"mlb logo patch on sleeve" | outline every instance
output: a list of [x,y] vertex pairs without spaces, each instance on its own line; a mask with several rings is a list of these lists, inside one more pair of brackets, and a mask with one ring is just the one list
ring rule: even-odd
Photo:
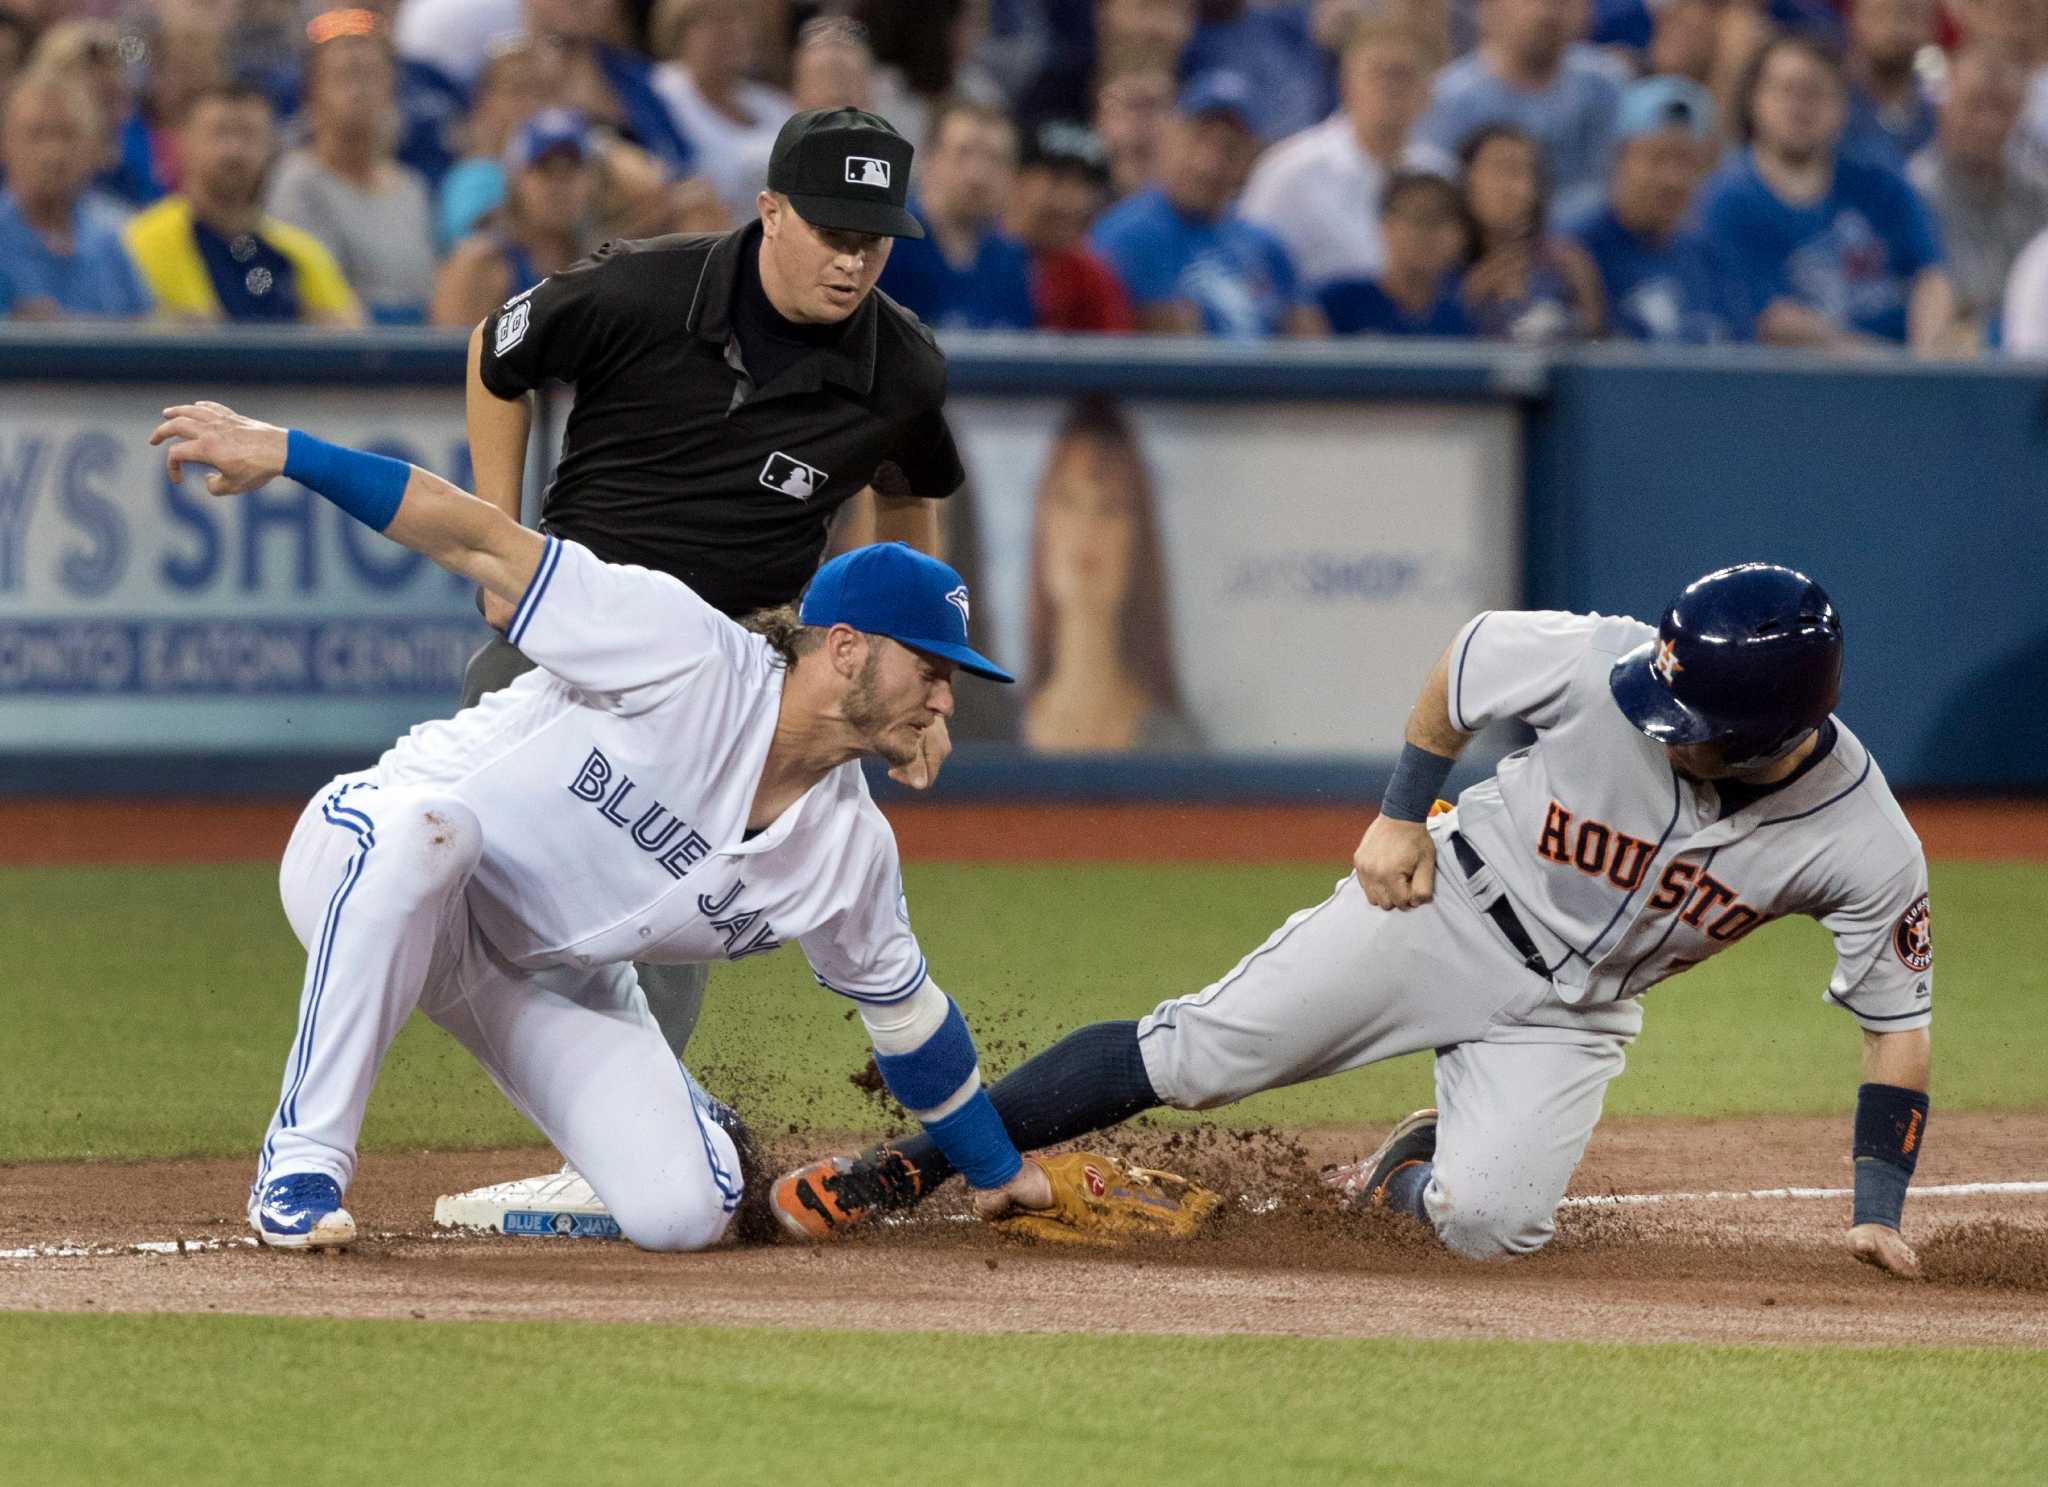
[[826,472],[777,451],[768,458],[759,477],[760,483],[769,488],[800,500],[807,500],[820,489],[828,477]]
[[846,158],[845,178],[848,183],[870,186],[887,190],[891,184],[891,168],[889,162],[880,158],[855,156]]

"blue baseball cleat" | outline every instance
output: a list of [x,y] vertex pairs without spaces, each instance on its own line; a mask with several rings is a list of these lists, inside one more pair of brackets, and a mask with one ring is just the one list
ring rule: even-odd
[[354,1219],[341,1205],[341,1190],[334,1178],[322,1173],[299,1173],[273,1179],[252,1196],[248,1218],[260,1241],[268,1247],[295,1249],[335,1248],[353,1243],[357,1232]]

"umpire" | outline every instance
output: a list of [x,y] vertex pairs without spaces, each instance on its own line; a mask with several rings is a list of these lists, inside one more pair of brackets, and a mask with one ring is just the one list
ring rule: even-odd
[[[905,206],[913,147],[879,116],[844,108],[797,113],[779,131],[755,222],[727,234],[616,241],[508,302],[473,331],[468,355],[467,422],[477,494],[518,519],[535,389],[552,379],[575,387],[558,466],[544,498],[541,529],[585,545],[603,559],[666,571],[733,618],[795,601],[817,567],[837,518],[842,546],[895,539],[932,553],[938,529],[934,502],[959,488],[965,476],[944,414],[945,360],[922,323],[874,288],[896,238],[924,236]],[[640,979],[667,1040],[680,1056],[698,1017],[706,978],[704,966],[640,966]],[[532,667],[520,652],[498,637],[471,658],[465,680],[465,707]],[[927,730],[924,759],[892,773],[910,785],[927,786],[951,748],[942,720]],[[501,630],[510,616],[488,603],[485,615]]]

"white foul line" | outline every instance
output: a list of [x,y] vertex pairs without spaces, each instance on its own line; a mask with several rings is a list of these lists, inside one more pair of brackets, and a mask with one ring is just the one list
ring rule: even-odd
[[[1681,1202],[1848,1198],[1854,1195],[1853,1188],[1786,1187],[1754,1190],[1592,1195],[1563,1198],[1560,1208],[1650,1205]],[[1968,1196],[1995,1194],[2048,1194],[2048,1181],[2015,1181],[1917,1185],[1909,1189],[1911,1197]]]
[[[71,1258],[107,1258],[137,1255],[178,1255],[257,1246],[254,1236],[147,1241],[117,1245],[59,1244],[0,1250],[0,1260],[29,1260]],[[1558,1206],[1563,1209],[1650,1205],[1685,1202],[1852,1198],[1853,1188],[1783,1187],[1751,1190],[1589,1195],[1565,1197]],[[1910,1189],[1914,1198],[1994,1195],[2048,1195],[2048,1181],[2007,1181],[1924,1185]],[[476,1237],[465,1233],[417,1234],[386,1233],[364,1238],[442,1241]],[[1253,1200],[1247,1195],[1242,1201],[1255,1212],[1266,1212],[1281,1206],[1279,1199]],[[907,1218],[890,1217],[881,1222],[891,1225],[909,1222]],[[953,1221],[973,1222],[970,1215],[953,1215]]]

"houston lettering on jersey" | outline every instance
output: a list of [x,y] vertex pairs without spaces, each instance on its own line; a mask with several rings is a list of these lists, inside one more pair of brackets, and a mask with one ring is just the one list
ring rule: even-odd
[[[1591,877],[1602,877],[1625,894],[1641,887],[1655,852],[1654,843],[1617,830],[1595,819],[1576,820],[1573,813],[1552,799],[1536,850],[1545,861],[1572,868]],[[1737,891],[1697,865],[1680,859],[1667,864],[1646,906],[1653,915],[1678,911],[1682,922],[1719,942],[1735,941],[1763,921],[1763,914],[1741,903]]]
[[566,786],[573,795],[594,805],[604,819],[629,833],[634,844],[654,857],[658,865],[673,878],[680,879],[712,850],[709,842],[660,803],[650,798],[644,805],[630,803],[636,787],[630,776],[618,775],[607,755],[594,746],[573,780]]

